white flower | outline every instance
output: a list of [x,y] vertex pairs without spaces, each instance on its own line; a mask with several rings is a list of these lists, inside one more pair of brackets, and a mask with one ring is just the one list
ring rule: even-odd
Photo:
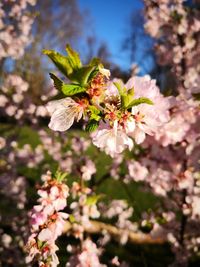
[[120,153],[127,147],[131,150],[133,146],[133,142],[131,138],[129,138],[125,132],[121,129],[118,128],[118,124],[117,121],[115,121],[113,127],[113,128],[106,129],[106,128],[99,130],[98,129],[96,133],[93,137],[93,143],[98,147],[104,150],[105,150],[106,153],[113,157],[116,154]]
[[48,125],[52,130],[57,131],[65,131],[69,129],[72,125],[73,124],[75,119],[78,121],[80,120],[83,114],[84,108],[84,106],[80,103],[75,102],[72,98],[68,97],[63,99],[59,100],[52,101],[48,103],[47,108],[49,112],[51,115],[51,119],[49,125]]

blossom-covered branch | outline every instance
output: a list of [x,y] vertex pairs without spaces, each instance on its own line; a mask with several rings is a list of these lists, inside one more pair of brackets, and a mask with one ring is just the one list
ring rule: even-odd
[[64,56],[51,50],[44,51],[59,69],[72,83],[66,83],[51,73],[50,75],[54,82],[55,87],[65,95],[65,98],[48,103],[47,108],[51,115],[51,119],[49,126],[52,130],[59,131],[66,131],[73,125],[74,121],[79,121],[83,118],[86,131],[93,132],[92,137],[93,143],[108,154],[112,156],[120,153],[126,148],[132,149],[134,144],[133,140],[138,144],[142,143],[145,139],[145,135],[154,135],[163,124],[167,122],[169,118],[168,109],[169,107],[168,100],[162,96],[154,81],[147,76],[143,77],[133,77],[124,85],[122,81],[114,79],[113,81],[109,81],[110,72],[104,68],[98,59],[94,59],[87,65],[83,66],[77,53],[68,46],[67,47],[68,56]]

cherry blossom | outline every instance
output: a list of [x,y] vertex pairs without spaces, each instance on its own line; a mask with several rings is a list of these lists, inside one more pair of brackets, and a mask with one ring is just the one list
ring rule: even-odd
[[85,106],[85,103],[80,101],[81,102],[76,102],[71,98],[64,98],[66,99],[56,100],[48,103],[47,108],[49,112],[52,116],[49,125],[50,128],[55,131],[65,131],[69,129],[72,125],[73,124],[75,119],[79,121],[83,115]]
[[93,144],[102,149],[105,150],[106,153],[112,156],[113,156],[117,153],[121,153],[126,147],[128,147],[130,151],[133,147],[133,143],[132,139],[127,136],[127,135],[122,129],[118,128],[118,124],[117,121],[115,121],[113,127],[114,128],[109,128],[107,129],[103,127],[103,129],[96,132],[93,137]]
[[58,174],[57,179],[52,179],[51,174],[52,173],[48,173],[42,177],[44,184],[38,191],[38,195],[41,197],[38,200],[39,205],[35,205],[30,215],[31,219],[31,226],[32,234],[29,238],[27,244],[27,251],[29,252],[29,256],[27,258],[27,262],[29,262],[39,255],[39,265],[42,266],[45,264],[47,266],[56,266],[60,263],[55,253],[59,249],[55,244],[56,238],[62,234],[65,223],[68,218],[68,214],[58,211],[66,208],[66,198],[68,197],[68,193],[69,189],[65,184],[59,181],[61,174]]

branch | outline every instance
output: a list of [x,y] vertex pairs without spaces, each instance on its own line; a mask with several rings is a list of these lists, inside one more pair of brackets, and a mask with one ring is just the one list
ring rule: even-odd
[[[139,244],[163,244],[167,242],[168,241],[164,238],[154,238],[149,234],[137,233],[127,230],[120,229],[112,225],[97,221],[90,220],[90,225],[86,226],[85,227],[84,229],[86,233],[92,234],[101,233],[101,232],[106,230],[108,233],[116,239],[119,240],[122,235],[124,234],[128,234],[128,240],[130,243]],[[70,222],[66,222],[63,233],[66,233],[72,230],[72,225]]]

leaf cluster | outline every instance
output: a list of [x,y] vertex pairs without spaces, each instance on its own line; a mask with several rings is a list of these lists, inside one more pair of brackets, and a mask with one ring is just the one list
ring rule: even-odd
[[87,65],[83,66],[80,58],[78,53],[69,46],[71,45],[67,45],[66,48],[67,56],[61,54],[53,50],[43,50],[43,53],[49,57],[50,59],[58,69],[70,82],[69,84],[65,82],[52,73],[49,74],[54,83],[55,88],[61,92],[66,96],[74,96],[81,93],[85,93],[87,89],[89,83],[94,76],[98,72],[100,64],[99,59],[94,59]]

